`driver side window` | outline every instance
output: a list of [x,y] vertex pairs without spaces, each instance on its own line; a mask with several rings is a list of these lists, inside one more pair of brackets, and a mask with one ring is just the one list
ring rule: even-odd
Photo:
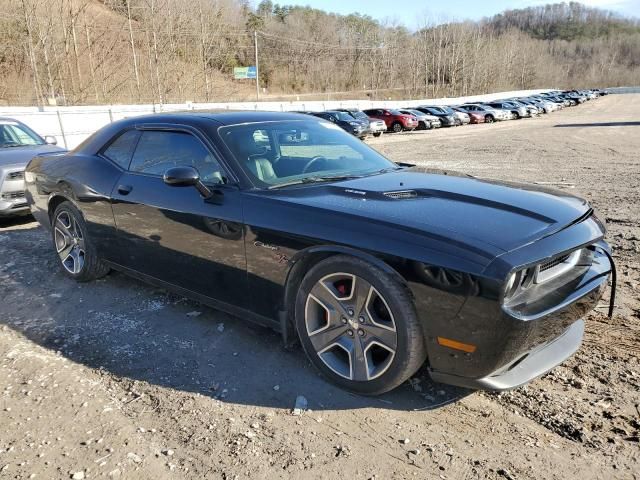
[[223,183],[222,169],[217,161],[205,146],[194,136],[186,132],[168,131],[157,131],[150,130],[142,132],[131,162],[130,171],[134,172],[161,176],[170,168],[181,166],[188,166],[196,169],[200,175],[202,181],[206,183]]

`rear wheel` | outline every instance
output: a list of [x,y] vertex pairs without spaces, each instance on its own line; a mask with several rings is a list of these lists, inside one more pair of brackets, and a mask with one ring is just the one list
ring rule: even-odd
[[485,118],[485,123],[494,123],[495,119],[494,119],[493,115],[486,115]]
[[64,201],[55,209],[52,220],[52,235],[55,249],[63,268],[63,272],[68,276],[78,281],[90,281],[103,277],[109,272],[109,268],[98,258],[93,244],[88,236],[85,222],[79,210],[70,201]]
[[342,255],[329,258],[319,263],[309,271],[301,283],[296,300],[295,318],[297,331],[304,349],[313,364],[330,380],[343,388],[360,394],[373,395],[380,394],[395,388],[409,378],[422,364],[426,357],[423,334],[411,299],[406,289],[398,280],[382,270],[360,259]]
[[401,123],[400,122],[396,122],[392,124],[392,129],[394,133],[399,133],[403,131],[403,127]]
[[376,137],[380,137],[382,133],[383,132],[376,132],[372,134],[374,135],[372,136]]

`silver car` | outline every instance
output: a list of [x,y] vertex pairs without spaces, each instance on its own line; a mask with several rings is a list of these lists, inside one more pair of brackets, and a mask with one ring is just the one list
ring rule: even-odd
[[24,170],[28,162],[35,156],[47,153],[65,151],[55,145],[56,141],[54,137],[48,137],[44,139],[24,124],[14,119],[0,117],[0,217],[16,216],[30,213],[25,196],[24,179]]

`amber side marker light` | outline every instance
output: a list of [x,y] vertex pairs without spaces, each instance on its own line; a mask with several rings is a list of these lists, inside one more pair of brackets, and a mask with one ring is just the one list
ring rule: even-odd
[[469,353],[473,353],[476,349],[476,345],[467,344],[453,340],[442,337],[437,337],[437,341],[439,345],[451,348]]

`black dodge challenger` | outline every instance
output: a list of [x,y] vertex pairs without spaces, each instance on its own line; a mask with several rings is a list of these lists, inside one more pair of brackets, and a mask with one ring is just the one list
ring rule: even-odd
[[388,391],[406,380],[426,361],[433,380],[474,388],[504,390],[526,383],[565,360],[580,347],[584,326],[582,318],[600,299],[613,268],[603,226],[583,199],[521,185],[482,181],[467,176],[428,172],[412,166],[395,164],[331,123],[305,115],[262,112],[192,113],[136,117],[109,124],[65,156],[33,158],[26,170],[27,199],[36,219],[49,230],[64,273],[79,281],[91,281],[115,269],[225,311],[279,329],[289,344],[296,333],[311,362],[334,383],[355,392],[372,395]]

